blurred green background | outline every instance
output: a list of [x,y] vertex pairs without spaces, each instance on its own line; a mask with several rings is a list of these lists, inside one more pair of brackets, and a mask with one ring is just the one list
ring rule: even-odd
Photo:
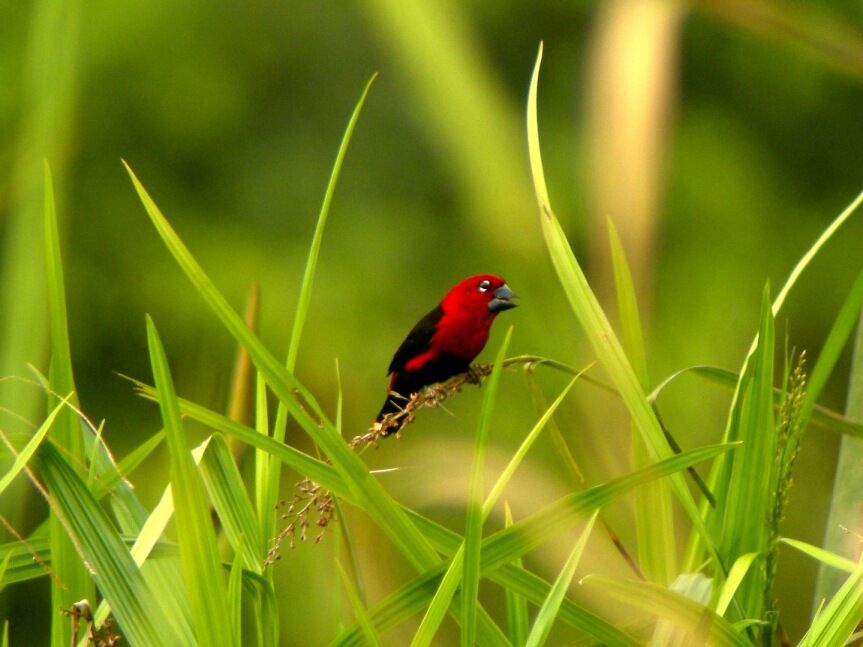
[[[515,325],[512,354],[535,353],[580,366],[591,360],[542,245],[528,174],[523,115],[528,80],[540,39],[546,44],[539,99],[540,134],[553,204],[602,300],[613,314],[604,219],[614,218],[638,278],[652,382],[693,363],[738,369],[756,330],[760,293],[766,279],[779,286],[806,247],[863,186],[863,45],[860,2],[678,4],[655,0],[596,3],[375,0],[356,2],[145,3],[66,0],[37,0],[0,6],[0,365],[0,375],[33,377],[26,364],[46,370],[47,325],[41,232],[41,159],[53,165],[63,240],[73,359],[83,408],[93,420],[106,419],[105,438],[120,457],[159,428],[157,407],[138,399],[117,372],[149,380],[144,314],[151,313],[164,338],[180,396],[224,410],[235,348],[191,290],[151,228],[119,160],[127,160],[219,287],[240,310],[253,281],[261,286],[260,335],[277,354],[284,354],[311,232],[344,126],[366,79],[379,72],[348,153],[331,212],[297,373],[331,411],[335,404],[337,359],[344,389],[346,435],[364,432],[382,403],[389,358],[411,325],[463,276],[480,272],[500,273],[520,295],[522,306],[500,318],[489,345],[499,345],[506,325]],[[480,392],[472,387],[441,410],[424,412],[404,436],[364,455],[371,468],[404,468],[379,477],[396,498],[460,530]],[[335,635],[337,582],[329,534],[320,545],[300,545],[277,565],[284,645],[320,644]],[[815,355],[863,258],[863,225],[853,220],[804,278],[778,323],[778,335]],[[629,425],[616,400],[589,386],[579,386],[558,420],[590,484],[629,470]],[[784,532],[817,544],[822,538],[839,439],[816,430],[805,438]],[[667,423],[685,448],[718,440],[724,424],[729,394],[691,379],[671,388],[660,403]],[[543,441],[506,494],[517,518],[573,488],[550,443]],[[535,417],[523,380],[516,371],[506,374],[491,439],[489,472],[497,473]],[[348,512],[371,601],[392,591],[410,572],[365,517]],[[12,644],[45,644],[49,628],[46,579],[2,592],[0,617],[11,618]],[[780,608],[792,638],[807,625],[816,568],[800,556],[784,552],[779,573]],[[38,389],[7,379],[0,383],[0,429],[23,430],[43,414]],[[0,500],[0,512],[23,537],[44,518],[45,504],[24,480]],[[152,506],[168,479],[166,456],[160,451],[131,477],[144,501]],[[598,532],[579,571],[628,574],[620,558]],[[567,537],[528,560],[541,572],[553,577],[569,548]],[[824,404],[842,410],[849,366],[845,358],[834,376]],[[626,502],[608,512],[624,543],[634,541]],[[609,600],[574,591],[579,600],[613,618],[629,617]],[[563,386],[563,377],[539,371],[549,396]],[[388,634],[395,645],[412,635],[408,625]],[[289,428],[289,441],[311,450],[304,434]],[[287,498],[297,477],[283,478]],[[15,538],[0,527],[0,541]]]

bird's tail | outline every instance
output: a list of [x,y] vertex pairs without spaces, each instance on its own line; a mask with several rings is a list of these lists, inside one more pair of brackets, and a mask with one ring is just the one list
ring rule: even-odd
[[395,401],[394,396],[388,395],[381,409],[376,418],[376,422],[381,422],[386,415],[396,413],[402,410],[402,407]]

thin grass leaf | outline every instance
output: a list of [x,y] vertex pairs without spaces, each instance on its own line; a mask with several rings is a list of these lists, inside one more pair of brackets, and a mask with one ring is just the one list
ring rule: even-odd
[[[355,106],[342,138],[330,176],[316,224],[300,287],[296,311],[293,322],[285,366],[288,373],[294,374],[301,340],[310,304],[316,268],[331,204],[342,166],[356,125],[371,87],[377,76],[375,72],[367,82]],[[273,460],[267,470],[268,488],[264,507],[269,506],[271,510],[277,503],[280,485],[280,466]],[[284,402],[280,402],[277,409],[272,438],[280,442],[284,442],[287,419],[289,410]],[[272,535],[264,533],[265,538]]]
[[34,434],[25,447],[17,454],[11,467],[0,480],[0,495],[4,491],[15,478],[26,466],[52,427],[58,415],[68,402],[71,394],[59,402]]
[[582,580],[583,584],[594,585],[618,600],[669,621],[679,628],[690,632],[689,645],[730,645],[740,647],[751,647],[751,645],[732,624],[706,607],[681,594],[659,585],[647,582],[628,581],[596,575],[590,575]]
[[[44,165],[44,238],[51,354],[48,385],[49,406],[59,398],[50,394],[71,393],[67,398],[72,407],[62,407],[58,414],[57,426],[53,436],[54,441],[68,452],[73,465],[85,465],[85,457],[80,426],[76,411],[79,407],[73,373],[69,343],[65,288],[53,187],[50,169],[46,161]],[[52,515],[49,521],[52,539],[52,552],[57,579],[52,579],[52,603],[55,608],[69,608],[80,599],[93,599],[95,592],[93,582],[69,540],[65,537],[64,530],[59,520]],[[64,619],[61,624],[53,615],[52,644],[56,647],[71,639],[70,630]]]
[[[527,600],[509,587],[505,587],[506,615],[510,641],[513,645],[523,645],[527,638],[529,623]],[[512,514],[508,503],[504,501],[504,519],[505,527],[511,527],[513,523]],[[514,560],[514,566],[522,567],[522,559]]]
[[[716,492],[719,505],[716,510],[716,517],[721,519],[720,534],[720,549],[725,560],[730,564],[740,556],[752,552],[766,554],[768,548],[765,522],[772,508],[771,487],[774,480],[774,469],[776,446],[772,399],[774,352],[774,324],[770,301],[769,285],[763,293],[758,345],[753,358],[751,379],[748,379],[741,403],[739,426],[733,437],[743,441],[743,445],[733,459],[722,462],[726,467],[725,477],[721,476]],[[741,601],[745,615],[741,618],[760,618],[764,597],[764,575],[761,569],[751,569],[738,590],[737,599]]]
[[351,579],[345,571],[340,562],[336,563],[340,577],[353,609],[358,625],[362,628],[364,636],[368,644],[374,647],[380,647],[381,643],[376,631],[373,623]]
[[[700,448],[688,451],[609,482],[564,497],[510,527],[495,533],[483,541],[481,559],[482,576],[504,583],[537,604],[542,604],[550,587],[536,576],[513,566],[512,562],[535,549],[579,519],[608,504],[646,482],[685,469],[689,466],[711,458],[736,446],[727,444]],[[370,610],[377,629],[383,631],[420,610],[434,593],[439,579],[445,571],[445,565],[440,565],[416,578]],[[633,645],[632,639],[591,613],[574,605],[565,603],[566,621],[607,644],[614,645]],[[462,544],[463,538],[418,514],[411,511],[411,518],[439,551],[447,555],[454,555]],[[359,634],[351,629],[333,643],[341,645],[355,645]]]
[[462,578],[462,628],[461,639],[462,647],[472,647],[476,637],[476,623],[480,574],[480,550],[484,517],[482,506],[484,485],[483,477],[485,450],[492,413],[496,400],[502,367],[502,363],[511,340],[513,328],[510,326],[495,359],[493,370],[483,389],[483,396],[474,448],[474,455],[471,473],[465,529],[464,570]]
[[[634,495],[634,509],[639,562],[640,567],[649,580],[664,584],[671,582],[677,571],[675,537],[670,494],[667,483],[658,481],[637,489]],[[612,218],[607,218],[609,240],[623,347],[643,388],[648,390],[650,384],[641,323],[633,279],[624,249]],[[647,450],[635,427],[632,427],[632,466],[636,468],[649,462]]]
[[[551,208],[543,170],[539,141],[537,117],[537,87],[542,54],[542,44],[540,46],[530,85],[527,107],[527,133],[530,164],[543,232],[554,267],[572,309],[579,321],[596,355],[602,363],[625,404],[653,460],[659,460],[672,456],[673,452],[652,409],[647,400],[638,378],[576,259],[565,235]],[[672,489],[699,536],[722,568],[712,536],[703,521],[698,508],[681,475],[675,473],[670,479]]]
[[799,644],[799,647],[843,647],[852,635],[863,618],[863,560],[848,577],[834,596],[821,610]]
[[[433,549],[373,476],[339,436],[313,396],[294,376],[283,367],[248,328],[213,284],[176,234],[129,167],[125,166],[151,220],[171,253],[198,292],[238,342],[246,348],[257,368],[264,376],[269,386],[306,433],[320,446],[348,487],[352,498],[370,515],[412,565],[421,572],[440,562]],[[505,637],[486,614],[481,612],[479,625],[483,639],[496,644],[506,644]],[[265,439],[255,433],[258,439],[251,444]]]
[[233,628],[234,645],[243,645],[242,636],[242,605],[243,556],[246,552],[244,538],[241,534],[236,543],[236,548],[233,562],[232,563],[228,581],[227,594],[228,602],[231,613],[231,625]]
[[779,541],[799,551],[816,560],[822,564],[833,569],[847,573],[853,573],[859,565],[854,561],[825,549],[799,540],[783,537]]
[[262,574],[262,563],[259,556],[264,553],[264,546],[258,533],[257,521],[251,503],[248,499],[242,478],[233,459],[231,451],[223,436],[215,433],[211,438],[200,464],[200,473],[210,499],[222,523],[227,537],[233,549],[240,557],[244,568],[258,574]]
[[105,495],[114,490],[118,483],[133,473],[139,465],[151,455],[164,439],[165,435],[164,430],[160,430],[126,455],[109,473],[100,475],[93,485],[93,493],[96,500],[101,500]]
[[[412,647],[424,647],[430,644],[436,633],[453,596],[461,580],[464,568],[465,546],[463,542],[454,556],[412,641]],[[543,414],[526,437],[495,483],[483,504],[481,514],[481,525],[485,522],[521,462],[539,435],[579,378],[590,367],[587,367],[573,378],[557,399]]]
[[209,506],[202,482],[191,456],[185,435],[169,369],[163,348],[153,321],[147,316],[147,335],[154,380],[160,395],[159,403],[166,434],[166,439],[171,461],[171,478],[177,536],[180,553],[180,562],[192,617],[192,622],[197,642],[202,645],[216,647],[225,644],[227,637],[231,636],[230,613],[224,579],[218,555],[215,536],[209,516]]
[[760,555],[756,552],[751,552],[740,556],[733,564],[725,581],[715,606],[716,613],[720,615],[724,615],[742,581],[753,563]]
[[110,604],[123,635],[132,645],[149,645],[166,644],[187,645],[192,644],[191,636],[176,634],[168,623],[157,598],[150,589],[119,535],[105,513],[86,488],[84,482],[60,451],[49,442],[42,445],[36,453],[36,467],[50,494],[49,501],[80,553],[80,558],[89,564],[95,581],[101,593]]
[[[691,374],[698,376],[725,387],[733,391],[739,380],[739,375],[729,370],[707,365],[697,365],[681,369],[670,375],[651,392],[648,397],[649,401],[654,402],[665,389],[684,375]],[[816,427],[836,433],[858,437],[863,437],[863,425],[823,406],[815,404],[812,411],[811,422]],[[775,406],[779,406],[784,396],[782,390],[774,387],[773,396]]]
[[526,647],[540,647],[544,645],[559,611],[562,602],[570,585],[599,512],[598,509],[590,519],[581,534],[558,577],[551,589],[547,598],[540,609],[534,622],[527,640]]

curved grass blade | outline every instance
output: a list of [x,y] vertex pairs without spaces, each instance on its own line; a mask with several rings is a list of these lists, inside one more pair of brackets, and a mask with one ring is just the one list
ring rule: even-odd
[[[609,503],[644,483],[679,471],[733,448],[735,443],[703,447],[679,454],[625,476],[580,492],[570,494],[517,523],[486,538],[482,543],[481,563],[482,575],[496,581],[506,576],[507,586],[520,586],[517,592],[540,605],[547,595],[548,588],[541,592],[542,581],[534,575],[510,565],[513,561],[537,548],[554,535],[568,527],[580,518]],[[422,609],[426,601],[435,593],[437,580],[445,573],[445,565],[439,565],[416,578],[370,610],[375,626],[382,631]],[[568,622],[610,645],[633,645],[630,638],[596,616],[574,605],[565,607]],[[415,513],[411,513],[413,520],[439,551],[451,556],[459,550],[462,538]],[[334,644],[355,645],[359,634],[352,628],[336,640]]]
[[467,514],[465,528],[464,569],[462,579],[462,628],[461,639],[462,647],[472,647],[476,637],[476,623],[480,574],[480,549],[485,516],[482,505],[483,495],[483,477],[485,449],[492,412],[496,399],[503,361],[511,339],[513,329],[511,325],[495,359],[493,370],[483,390],[483,396],[475,445],[468,499]]
[[[540,220],[548,251],[563,289],[596,355],[602,363],[625,404],[653,460],[659,460],[672,456],[673,452],[647,399],[638,378],[576,259],[565,235],[551,208],[543,170],[539,141],[537,115],[537,87],[542,54],[542,44],[540,46],[530,85],[527,107],[527,134],[531,171],[540,214]],[[714,541],[682,476],[674,473],[670,479],[671,488],[704,544],[717,561],[719,568],[724,569],[716,549]]]
[[353,609],[356,618],[359,625],[362,629],[368,644],[374,647],[380,647],[381,643],[378,637],[374,626],[369,616],[367,611],[360,598],[359,594],[352,581],[339,562],[336,562],[341,579]]
[[825,549],[802,541],[783,537],[779,541],[801,552],[818,561],[824,565],[848,573],[854,572],[859,564],[854,561]]
[[740,556],[734,563],[723,586],[715,606],[715,611],[720,615],[724,615],[733,598],[738,588],[755,560],[759,557],[759,553],[755,552],[751,552]]
[[230,623],[230,614],[224,577],[217,549],[215,536],[209,514],[209,506],[200,477],[191,456],[185,435],[169,369],[162,345],[152,319],[147,316],[147,331],[151,362],[155,383],[161,397],[159,401],[171,462],[171,478],[177,536],[180,553],[180,564],[188,598],[196,640],[200,645],[216,647],[223,645],[233,634]]
[[576,570],[589,536],[599,513],[597,509],[582,532],[557,579],[551,589],[548,596],[539,611],[527,640],[526,647],[540,647],[544,645]]
[[91,566],[94,580],[103,596],[111,605],[123,635],[133,644],[144,645],[169,644],[192,645],[192,637],[175,634],[163,614],[161,603],[150,589],[122,540],[104,511],[87,489],[83,481],[59,450],[49,442],[42,445],[35,456],[38,473],[50,492],[49,502],[58,515],[84,561]]
[[827,605],[822,608],[799,644],[799,647],[842,647],[846,644],[863,618],[863,561],[861,561],[845,581]]
[[729,645],[737,647],[751,647],[751,643],[744,638],[732,624],[706,607],[681,594],[652,583],[644,582],[626,581],[597,575],[591,575],[581,580],[585,584],[593,584],[604,589],[611,596],[628,604],[646,611],[670,622],[680,628],[690,632],[689,645]]

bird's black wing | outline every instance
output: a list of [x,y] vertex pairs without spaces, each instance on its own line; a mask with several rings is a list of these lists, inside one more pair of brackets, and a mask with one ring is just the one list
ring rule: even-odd
[[430,347],[432,337],[436,330],[438,323],[443,316],[443,309],[439,305],[417,322],[395,353],[388,369],[388,374],[402,370],[405,364],[415,357],[427,351]]

